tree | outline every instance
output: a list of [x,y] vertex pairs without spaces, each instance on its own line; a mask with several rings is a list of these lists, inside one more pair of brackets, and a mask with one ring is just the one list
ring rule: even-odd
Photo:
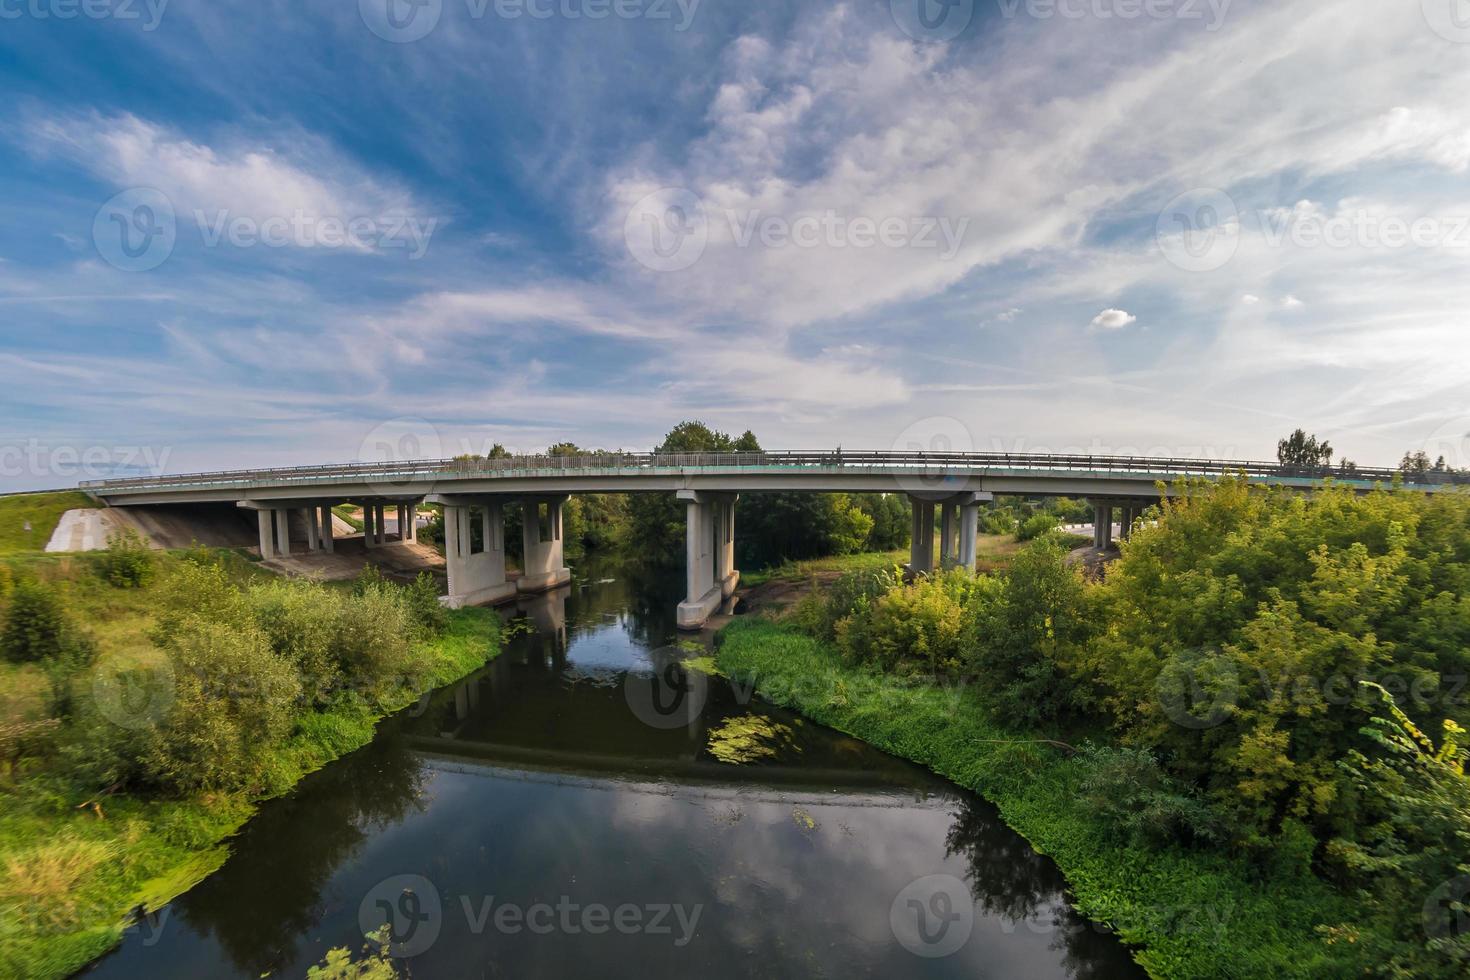
[[1289,436],[1278,441],[1277,457],[1280,464],[1293,470],[1308,473],[1316,473],[1329,469],[1334,450],[1325,439],[1319,442],[1315,435],[1309,435],[1302,429],[1298,428]]
[[[634,494],[627,506],[631,536],[647,559],[660,564],[674,564],[683,557],[685,544],[685,506],[671,493]],[[737,440],[695,419],[677,424],[654,449],[655,453],[686,453],[746,451],[760,451],[757,438],[748,430]],[[737,524],[742,521],[743,515],[737,517]]]

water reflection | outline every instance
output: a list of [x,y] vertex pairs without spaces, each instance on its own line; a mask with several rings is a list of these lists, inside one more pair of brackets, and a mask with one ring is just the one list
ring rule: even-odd
[[[989,805],[862,743],[749,700],[727,682],[686,671],[678,703],[660,679],[679,658],[671,612],[679,584],[633,566],[593,562],[571,586],[520,610],[535,632],[516,636],[500,659],[387,723],[373,744],[306,779],[289,797],[268,803],[242,833],[222,869],[172,905],[160,931],[140,925],[94,972],[105,977],[300,976],[333,945],[359,946],[363,922],[390,912],[414,977],[600,974],[641,978],[696,972],[714,977],[789,975],[1079,977],[1141,976],[1113,937],[1086,926],[1069,910],[1056,869],[1001,823]],[[973,933],[958,951],[941,959],[916,956],[894,938],[894,898],[917,878],[939,873],[964,879],[976,909]],[[588,930],[574,916],[542,934],[497,923],[495,911],[559,905],[700,910],[683,945],[677,932]],[[706,751],[710,732],[728,720],[753,718],[791,730],[774,755],[748,767],[719,763]],[[669,710],[649,723],[632,694],[642,685]]]

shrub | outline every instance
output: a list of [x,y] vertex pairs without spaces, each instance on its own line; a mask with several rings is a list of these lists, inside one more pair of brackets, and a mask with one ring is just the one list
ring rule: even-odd
[[900,570],[893,566],[853,571],[842,575],[828,589],[816,622],[815,634],[825,639],[834,639],[836,634],[836,624],[841,620],[869,607],[873,601],[901,584],[902,578]]
[[1059,525],[1058,517],[1049,513],[1036,513],[1020,523],[1016,531],[1017,540],[1023,542],[1034,540],[1055,531]]
[[332,646],[333,655],[348,683],[370,694],[381,692],[384,688],[414,675],[416,663],[411,650],[419,631],[403,589],[365,578],[360,580],[352,595],[340,604],[335,625]]
[[1079,796],[1093,814],[1122,831],[1137,845],[1158,846],[1179,843],[1222,843],[1227,837],[1224,821],[1194,789],[1179,783],[1165,773],[1151,752],[1143,748],[1118,748],[1086,744],[1077,754],[1075,761],[1082,771],[1079,787]]
[[172,791],[243,789],[255,786],[264,750],[290,733],[302,685],[294,667],[274,654],[264,633],[253,627],[201,621],[172,639],[169,651],[175,676],[175,699],[163,722],[146,732],[142,747],[142,767],[148,781]]
[[439,600],[439,587],[436,579],[427,572],[420,572],[411,585],[406,588],[405,597],[413,618],[420,628],[428,635],[435,636],[442,634],[448,625],[448,611]]
[[52,588],[38,581],[25,579],[14,588],[6,614],[4,629],[0,636],[0,650],[6,659],[15,662],[33,662],[56,656],[62,652],[67,626],[59,598]]
[[872,601],[861,600],[853,613],[839,621],[835,628],[837,645],[848,660],[879,665],[885,669],[922,667],[929,673],[953,673],[961,666],[961,645],[965,623],[965,605],[972,592],[987,580],[977,579],[967,571],[959,570],[917,580],[913,585],[893,587]]
[[1010,513],[1003,511],[989,511],[984,514],[981,521],[981,528],[985,533],[998,535],[1015,533],[1017,529],[1017,521]]
[[1085,643],[1090,633],[1083,580],[1078,570],[1067,565],[1059,544],[1043,538],[1020,551],[988,600],[972,606],[966,643],[966,665],[975,678],[977,695],[999,724],[1016,727],[1032,726],[1057,718],[1073,701],[1070,673],[1074,651]]
[[151,634],[155,642],[163,647],[198,622],[231,623],[243,628],[253,625],[249,607],[241,590],[230,582],[223,566],[211,556],[200,554],[179,562],[162,583],[158,593],[158,613]]
[[253,619],[265,636],[273,652],[295,668],[301,676],[305,695],[314,703],[322,703],[341,678],[341,669],[332,647],[343,600],[340,594],[316,583],[296,581],[276,580],[251,586],[245,597]]
[[95,559],[97,569],[100,576],[111,585],[121,588],[139,588],[152,579],[155,569],[155,561],[152,552],[138,533],[129,527],[110,534],[106,549],[98,554]]

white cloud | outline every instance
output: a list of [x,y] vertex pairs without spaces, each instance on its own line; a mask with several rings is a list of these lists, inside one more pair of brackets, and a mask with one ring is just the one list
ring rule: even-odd
[[1093,318],[1090,325],[1095,329],[1108,330],[1119,330],[1136,322],[1137,316],[1120,309],[1111,308],[1102,311]]
[[1242,296],[1241,300],[1244,304],[1251,305],[1257,305],[1260,301],[1260,297],[1256,296],[1257,295],[1247,293]]

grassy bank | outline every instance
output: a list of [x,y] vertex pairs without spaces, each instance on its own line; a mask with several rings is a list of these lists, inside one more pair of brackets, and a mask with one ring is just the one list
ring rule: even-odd
[[[372,740],[377,722],[425,693],[468,674],[499,653],[500,620],[486,608],[452,611],[442,631],[415,643],[413,681],[374,686],[371,698],[352,688],[297,716],[287,736],[263,749],[258,783],[250,790],[216,790],[168,795],[117,792],[88,799],[72,779],[65,755],[33,765],[24,755],[0,777],[0,976],[59,977],[73,972],[114,945],[133,910],[158,908],[216,869],[228,854],[228,839],[249,819],[261,801],[283,794],[307,774]],[[149,656],[159,587],[179,555],[159,555],[163,573],[149,587],[114,589],[93,574],[89,557],[25,555],[4,560],[14,576],[38,580],[55,590],[96,646],[99,664]],[[0,663],[0,705],[6,723],[43,720],[48,685],[43,665]],[[215,553],[233,583],[244,586],[273,578],[237,553]]]
[[1063,751],[996,728],[963,691],[844,666],[831,646],[792,627],[755,617],[735,621],[722,633],[717,664],[734,677],[753,682],[760,695],[894,754],[915,761],[996,803],[1005,821],[1058,864],[1071,886],[1080,912],[1112,926],[1135,949],[1136,960],[1156,977],[1331,977],[1355,973],[1350,950],[1327,945],[1315,932],[1316,926],[1350,919],[1346,901],[1308,873],[1284,871],[1273,877],[1252,871],[1230,853],[1173,847],[1157,848],[1130,844],[1081,803],[1082,765]]
[[49,493],[18,495],[0,497],[0,555],[43,551],[64,512],[71,509],[95,507],[95,503],[85,494],[79,491],[60,491]]

